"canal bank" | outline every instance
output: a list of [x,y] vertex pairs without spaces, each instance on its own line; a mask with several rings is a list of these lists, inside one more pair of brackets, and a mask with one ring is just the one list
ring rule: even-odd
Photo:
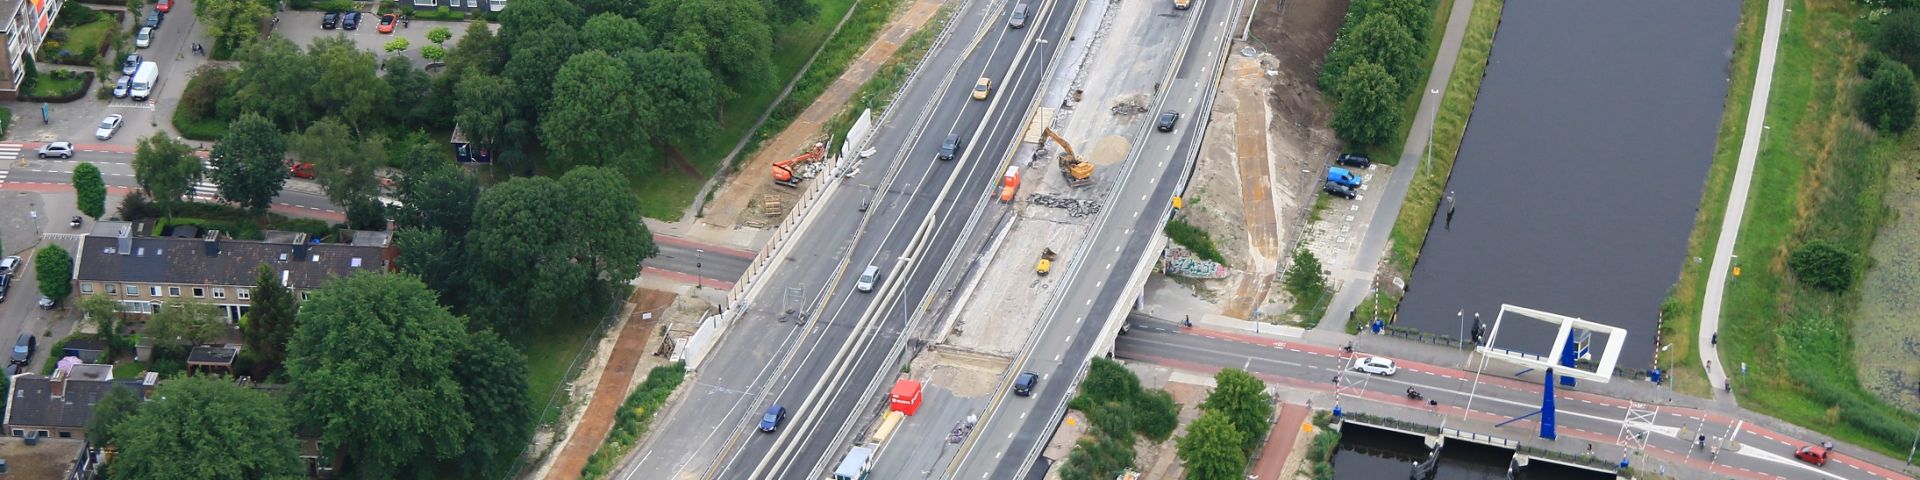
[[[1659,306],[1678,271],[1713,148],[1726,90],[1738,2],[1718,0],[1698,2],[1525,2],[1506,5],[1480,93],[1447,188],[1453,199],[1436,210],[1397,319],[1400,325],[1453,336],[1476,311],[1490,324],[1502,304],[1514,304],[1618,326],[1630,330],[1620,366],[1641,369],[1651,365]],[[1505,325],[1502,341],[1522,340],[1544,351],[1551,333],[1544,325]]]

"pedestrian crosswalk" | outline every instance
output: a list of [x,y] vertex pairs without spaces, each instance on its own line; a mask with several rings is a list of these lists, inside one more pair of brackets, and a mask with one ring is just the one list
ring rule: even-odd
[[217,200],[219,194],[218,185],[208,182],[203,181],[196,183],[193,187],[193,196],[196,200],[205,201],[212,201]]
[[20,157],[23,145],[16,143],[0,143],[0,183],[5,183],[7,175],[13,165]]

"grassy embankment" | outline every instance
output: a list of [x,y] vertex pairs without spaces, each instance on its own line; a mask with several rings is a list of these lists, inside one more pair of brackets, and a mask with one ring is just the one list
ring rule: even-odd
[[[647,175],[633,179],[633,190],[642,200],[642,214],[650,218],[676,221],[692,203],[705,181],[731,167],[720,163],[769,107],[776,108],[765,124],[751,133],[754,137],[735,160],[747,158],[760,142],[775,135],[820,95],[869,44],[902,0],[865,0],[856,5],[858,9],[837,34],[828,37],[856,0],[813,0],[819,11],[817,17],[808,22],[774,28],[771,73],[766,81],[740,89],[739,94],[724,104],[719,131],[704,141],[683,146],[679,152],[701,173],[696,177],[679,173]],[[803,75],[777,108],[773,103],[794,75]],[[806,72],[800,70],[818,48],[820,56]]]
[[[1426,75],[1421,75],[1417,81],[1421,84],[1408,87],[1406,97],[1402,99],[1396,133],[1390,136],[1386,143],[1362,147],[1361,151],[1369,156],[1377,162],[1392,165],[1398,165],[1407,135],[1419,110],[1420,101],[1425,94]],[[1455,0],[1439,0],[1434,2],[1434,9],[1423,50],[1420,66],[1420,72],[1431,72],[1450,17]]]
[[[1475,2],[1443,100],[1436,113],[1433,129],[1432,158],[1411,184],[1402,208],[1393,226],[1388,261],[1393,270],[1402,273],[1409,272],[1420,251],[1433,215],[1438,205],[1476,99],[1499,22],[1504,0],[1480,0]],[[1357,331],[1359,325],[1372,318],[1371,313],[1377,310],[1386,318],[1397,308],[1398,298],[1385,294],[1373,296],[1360,305],[1348,326],[1348,331]],[[1397,145],[1404,141],[1403,134],[1396,144],[1393,156],[1398,156]]]

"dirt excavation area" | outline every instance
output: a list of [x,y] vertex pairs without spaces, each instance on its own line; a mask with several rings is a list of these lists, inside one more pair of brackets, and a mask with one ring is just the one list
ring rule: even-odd
[[1338,139],[1329,127],[1332,106],[1319,93],[1316,82],[1325,55],[1345,14],[1347,1],[1283,3],[1277,12],[1261,9],[1252,23],[1253,41],[1240,44],[1227,64],[1184,208],[1175,219],[1207,233],[1226,263],[1220,265],[1176,247],[1164,272],[1182,288],[1157,293],[1190,296],[1213,306],[1211,314],[1276,323],[1298,323],[1286,314],[1293,302],[1278,284],[1296,248],[1307,248],[1328,265],[1328,257],[1345,254],[1332,246],[1348,244],[1354,226],[1343,223],[1360,217],[1360,202],[1328,197],[1319,192],[1325,169],[1338,154]]

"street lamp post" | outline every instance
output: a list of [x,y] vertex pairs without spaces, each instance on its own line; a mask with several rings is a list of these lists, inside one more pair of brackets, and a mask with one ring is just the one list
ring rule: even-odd
[[1459,329],[1459,336],[1456,337],[1456,340],[1459,344],[1460,350],[1464,351],[1464,347],[1465,343],[1464,338],[1465,334],[1464,323],[1464,310],[1460,310],[1457,314]]
[[703,258],[704,250],[702,249],[696,249],[696,280],[697,288],[704,288]]

